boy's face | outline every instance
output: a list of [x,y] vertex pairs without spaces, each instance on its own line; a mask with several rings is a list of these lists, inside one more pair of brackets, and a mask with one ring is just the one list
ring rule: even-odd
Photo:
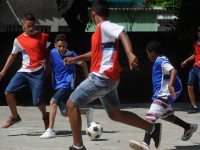
[[23,29],[25,33],[26,34],[30,36],[34,34],[35,24],[35,22],[34,21],[24,20],[22,26]]
[[200,39],[200,30],[198,30],[197,33],[198,38]]
[[156,60],[155,55],[155,54],[152,50],[151,52],[147,50],[146,50],[148,57],[151,62],[154,62]]
[[64,41],[57,41],[59,42],[55,42],[54,45],[58,50],[58,51],[60,55],[64,55],[65,54],[67,50],[66,51],[68,44],[68,43]]

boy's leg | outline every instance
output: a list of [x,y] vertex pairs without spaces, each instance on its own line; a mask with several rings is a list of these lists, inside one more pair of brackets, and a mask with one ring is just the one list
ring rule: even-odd
[[3,123],[2,127],[5,128],[12,126],[12,125],[21,121],[21,119],[18,113],[17,109],[17,105],[16,98],[14,93],[18,93],[23,88],[26,86],[26,80],[23,75],[24,74],[20,73],[17,72],[13,77],[9,83],[5,91],[5,94],[7,102],[8,105],[12,114],[12,116],[4,123]]
[[42,115],[43,123],[44,121],[45,130],[48,129],[49,125],[49,114],[46,110],[46,106],[44,98],[45,98],[45,83],[44,70],[43,68],[35,72],[29,73],[27,77],[26,76],[29,85],[31,89],[32,93],[32,97],[33,105],[38,107],[38,108],[40,111]]
[[72,103],[70,99],[67,102],[67,107],[69,116],[70,124],[72,130],[73,138],[73,145],[80,147],[84,146],[83,145],[82,134],[81,135],[82,122],[79,108]]
[[185,141],[189,140],[192,136],[195,131],[196,133],[196,131],[198,127],[198,125],[196,124],[191,124],[186,122],[174,115],[171,115],[165,118],[163,118],[163,119],[179,126],[183,128],[184,130],[183,136],[182,136],[181,140]]
[[50,102],[50,109],[49,122],[49,126],[47,130],[40,136],[40,139],[45,139],[54,138],[56,135],[54,129],[53,131],[54,126],[55,118],[56,117],[57,105],[52,99]]

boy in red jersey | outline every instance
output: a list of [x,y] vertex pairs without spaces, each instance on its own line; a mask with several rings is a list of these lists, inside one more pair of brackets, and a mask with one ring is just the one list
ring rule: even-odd
[[18,52],[22,52],[22,66],[13,77],[7,87],[5,91],[6,100],[12,114],[12,116],[1,126],[4,128],[10,127],[16,123],[20,123],[21,119],[18,113],[15,94],[19,92],[26,86],[30,86],[32,93],[32,97],[33,105],[38,107],[42,114],[42,118],[45,125],[45,129],[47,129],[49,124],[49,113],[46,112],[46,107],[44,101],[44,88],[45,80],[44,82],[45,74],[44,70],[49,68],[47,47],[50,45],[47,40],[49,35],[41,32],[34,31],[35,25],[35,18],[30,12],[24,15],[22,26],[24,31],[24,32],[17,37],[14,41],[13,48],[11,54],[10,54],[4,67],[0,73],[0,81],[6,73],[9,68],[17,57]]
[[128,58],[129,64],[131,69],[137,69],[138,65],[138,61],[136,56],[132,52],[132,46],[130,40],[128,36],[124,31],[124,27],[107,21],[109,15],[109,11],[108,4],[105,0],[97,0],[92,4],[92,9],[91,16],[93,21],[97,26],[95,33],[92,35],[91,46],[91,52],[71,58],[65,58],[64,61],[66,65],[80,61],[91,60],[91,64],[90,73],[89,77],[82,82],[75,90],[70,96],[67,102],[67,106],[68,110],[70,123],[72,131],[73,139],[73,146],[70,147],[70,150],[86,150],[82,140],[81,129],[81,119],[79,111],[79,108],[89,103],[98,98],[99,98],[103,105],[108,115],[112,120],[116,121],[140,128],[150,133],[155,142],[156,147],[158,148],[160,143],[161,129],[161,124],[157,123],[155,125],[144,120],[132,112],[124,111],[120,110],[120,103],[117,91],[117,89],[119,82],[121,68],[118,59],[119,52],[118,45],[118,40],[121,40]]
[[194,41],[194,53],[188,58],[181,63],[181,67],[185,67],[187,63],[193,61],[194,59],[194,64],[192,68],[189,73],[188,82],[188,93],[192,106],[192,108],[189,112],[188,110],[188,114],[199,113],[199,110],[197,106],[196,99],[195,101],[194,85],[196,77],[198,77],[199,85],[200,88],[200,25],[197,30],[198,39],[195,43]]

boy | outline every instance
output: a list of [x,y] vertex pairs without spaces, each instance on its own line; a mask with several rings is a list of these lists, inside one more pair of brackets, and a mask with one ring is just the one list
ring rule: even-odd
[[[65,35],[66,34],[58,34],[55,39],[55,43],[54,44],[55,48],[52,49],[50,53],[51,66],[52,66],[53,89],[56,91],[52,98],[51,97],[50,106],[50,110],[49,127],[44,134],[40,136],[41,139],[45,139],[52,138],[56,136],[55,131],[53,130],[56,114],[57,109],[57,105],[59,105],[60,110],[63,116],[68,116],[67,110],[66,107],[66,101],[74,88],[75,70],[75,66],[76,64],[80,65],[83,69],[86,79],[88,75],[87,63],[80,61],[75,64],[70,64],[65,66],[63,62],[63,59],[69,57],[73,57],[77,56],[76,53],[67,49],[68,45],[67,39]],[[88,124],[93,121],[92,120],[93,109],[91,108],[87,108],[89,109],[81,109],[80,112],[81,114],[85,114],[87,119],[87,124]]]
[[[181,139],[181,140],[186,141],[190,139],[192,135],[197,129],[197,124],[190,124],[185,122],[176,116],[175,116],[172,108],[171,105],[178,97],[182,90],[182,86],[181,81],[178,76],[177,74],[177,70],[172,66],[167,57],[163,56],[162,53],[162,49],[161,44],[157,41],[152,41],[147,44],[146,50],[148,57],[150,61],[154,62],[152,74],[153,93],[152,99],[153,101],[150,108],[145,117],[148,122],[152,123],[156,122],[156,120],[160,118],[164,120],[168,121],[183,128],[184,129],[184,133]],[[129,146],[134,149],[137,150],[149,150],[150,140],[151,140],[151,136],[150,134],[146,132],[145,135],[144,140],[140,142],[137,142],[132,140],[129,142]]]
[[188,58],[181,63],[181,67],[185,67],[187,63],[192,61],[195,60],[194,63],[193,67],[192,68],[189,73],[188,82],[188,94],[192,105],[192,109],[186,113],[190,114],[199,113],[199,109],[198,109],[195,97],[194,89],[194,85],[196,77],[198,77],[198,83],[200,88],[200,61],[199,63],[200,59],[200,25],[197,29],[197,33],[198,39],[194,44],[194,53]]
[[118,40],[121,40],[128,58],[129,64],[131,69],[137,69],[138,65],[138,61],[136,57],[132,52],[132,46],[130,40],[128,36],[124,31],[124,27],[118,25],[107,21],[109,15],[109,11],[108,4],[105,0],[97,0],[92,4],[92,9],[91,16],[93,21],[97,26],[96,32],[92,35],[91,46],[91,52],[71,58],[67,58],[64,60],[66,65],[72,63],[82,60],[91,60],[91,72],[88,78],[81,83],[70,96],[67,102],[67,106],[68,110],[70,123],[72,131],[73,139],[73,146],[70,147],[70,150],[86,150],[82,140],[81,129],[81,120],[79,110],[80,107],[84,106],[89,103],[98,98],[99,98],[103,105],[108,115],[112,120],[120,122],[143,129],[151,134],[155,142],[156,147],[159,147],[161,132],[161,124],[152,124],[144,120],[135,114],[127,111],[120,110],[120,103],[117,91],[117,87],[119,83],[120,74],[121,68],[118,59],[119,50],[118,49]]
[[49,68],[47,47],[49,46],[48,39],[48,34],[42,33],[43,32],[38,32],[34,30],[35,26],[35,18],[30,12],[24,15],[22,27],[24,32],[17,37],[14,41],[13,48],[11,54],[10,54],[4,67],[0,73],[0,81],[11,65],[17,57],[18,52],[22,52],[22,66],[17,72],[11,80],[6,89],[5,92],[7,103],[11,111],[12,115],[2,126],[4,128],[10,127],[16,123],[20,123],[21,119],[18,113],[16,101],[15,94],[19,92],[26,86],[30,86],[32,93],[32,97],[33,105],[38,107],[42,114],[42,118],[45,125],[45,129],[47,129],[49,124],[49,113],[46,112],[46,107],[44,101],[44,96],[45,72],[44,68],[48,69]]

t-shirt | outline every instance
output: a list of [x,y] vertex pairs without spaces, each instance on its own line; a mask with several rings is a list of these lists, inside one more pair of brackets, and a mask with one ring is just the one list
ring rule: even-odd
[[170,70],[174,68],[169,61],[167,57],[163,56],[162,57],[158,57],[154,63],[152,72],[152,76],[153,92],[152,100],[154,100],[160,98],[168,100],[169,103],[172,103],[180,94],[182,90],[182,84],[180,79],[177,75],[175,81],[173,85],[174,88],[176,93],[176,98],[173,98],[170,94],[168,89],[168,85],[170,78]]
[[90,72],[91,72],[96,75],[104,78],[108,78],[112,80],[119,80],[121,68],[118,59],[119,52],[118,45],[118,37],[120,33],[124,30],[124,27],[116,24],[109,21],[104,21],[97,25],[97,28],[95,32],[92,36],[91,45],[91,65]]
[[66,55],[60,55],[57,49],[58,48],[53,48],[50,53],[51,64],[52,70],[52,79],[53,89],[67,88],[65,89],[72,88],[72,89],[74,88],[75,72],[75,66],[76,64],[80,65],[82,62],[83,61],[78,61],[77,63],[65,65],[64,64],[63,60],[67,57],[74,57],[78,55],[73,51],[67,50],[65,54]]
[[46,57],[48,54],[47,48],[50,44],[51,43],[47,41],[48,39],[48,34],[47,34],[40,32],[35,31],[35,32],[32,36],[28,36],[23,33],[18,36],[14,41],[13,48],[11,53],[14,54],[18,54],[16,53],[21,52],[22,54],[22,65],[18,72],[34,72],[40,69],[44,66],[46,61]]

